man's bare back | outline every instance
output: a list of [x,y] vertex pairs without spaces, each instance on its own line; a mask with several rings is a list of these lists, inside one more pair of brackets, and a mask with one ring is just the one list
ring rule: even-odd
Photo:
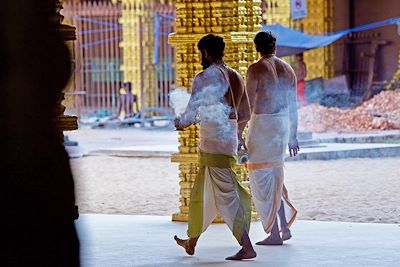
[[[257,114],[273,114],[288,109],[290,122],[289,147],[290,155],[296,155],[298,150],[297,133],[298,118],[297,111],[297,81],[294,71],[289,64],[273,55],[262,56],[260,60],[249,67],[246,76],[246,89],[250,104],[250,112]],[[239,132],[242,132],[244,128],[243,122],[239,127]],[[249,116],[243,115],[245,117]]]
[[249,95],[251,106],[254,113],[259,114],[267,114],[276,113],[284,109],[288,108],[290,103],[295,103],[296,82],[296,78],[293,69],[284,61],[274,56],[263,57],[257,62],[250,66],[248,70],[246,79],[247,87],[247,91]]

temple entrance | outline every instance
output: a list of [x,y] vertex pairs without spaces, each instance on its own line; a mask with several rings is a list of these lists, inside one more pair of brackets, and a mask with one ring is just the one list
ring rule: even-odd
[[[76,226],[80,231],[82,265],[141,266],[221,263],[219,248],[224,253],[231,253],[237,244],[230,243],[227,228],[217,224],[212,225],[210,234],[201,240],[203,247],[195,257],[182,257],[184,252],[174,247],[173,234],[186,232],[186,224],[171,221],[187,221],[191,187],[198,174],[198,157],[199,127],[195,124],[178,133],[171,125],[156,127],[159,121],[172,121],[174,116],[169,113],[168,94],[173,87],[178,86],[189,91],[193,78],[201,69],[196,45],[199,38],[210,32],[223,37],[226,42],[225,62],[244,76],[250,65],[259,59],[253,40],[255,33],[260,30],[260,21],[281,22],[295,29],[301,29],[311,34],[334,31],[334,3],[343,6],[344,1],[307,1],[310,8],[308,17],[301,21],[290,19],[290,1],[264,1],[265,15],[260,17],[259,1],[156,1],[161,7],[142,0],[118,1],[82,5],[75,12],[81,15],[66,17],[78,25],[78,29],[62,24],[61,1],[44,1],[35,2],[14,0],[0,2],[0,69],[1,175],[5,182],[4,190],[8,253],[15,266],[36,266],[79,265]],[[399,211],[399,194],[398,169],[400,158],[400,99],[397,34],[393,27],[383,33],[390,42],[352,40],[349,68],[354,93],[365,101],[353,107],[329,107],[317,102],[298,107],[300,154],[293,158],[287,157],[285,164],[285,184],[290,190],[290,199],[299,211],[294,230],[295,236],[290,245],[272,250],[260,248],[256,264],[275,263],[315,263],[320,266],[333,263],[339,266],[378,266],[384,262],[389,266],[397,262]],[[333,53],[337,47],[325,47],[304,53],[311,79],[331,79],[335,72],[340,53]],[[257,239],[266,235],[260,222],[253,222],[250,234]],[[70,62],[66,40],[74,60],[75,79],[67,86]],[[248,176],[243,166],[236,166],[242,185],[248,186]],[[389,7],[382,3],[383,13],[391,15],[398,1],[392,1]],[[85,121],[83,116],[94,112],[105,116]],[[386,89],[372,96],[380,81]],[[384,63],[374,58],[373,54],[385,54]],[[133,113],[145,111],[150,114],[136,118]],[[302,248],[302,255],[294,253],[292,248]],[[356,1],[363,13],[362,4],[370,1]],[[67,100],[62,104],[65,86]],[[76,38],[83,41],[70,44]],[[70,140],[63,140],[63,132]],[[382,232],[388,233],[382,240]],[[323,253],[314,253],[319,248]]]
[[[77,141],[78,147],[68,147],[74,157],[71,161],[77,177],[81,177],[78,183],[84,196],[84,188],[90,188],[97,197],[91,209],[90,196],[83,197],[82,207],[87,207],[89,211],[134,214],[138,213],[164,215],[175,214],[173,219],[186,221],[191,187],[197,174],[196,155],[198,128],[192,127],[181,133],[177,133],[170,127],[147,130],[152,127],[132,127],[128,124],[121,127],[117,124],[105,124],[99,129],[92,129],[90,124],[83,125],[79,131],[68,133],[70,140]],[[384,170],[376,165],[386,166],[385,170],[391,170],[394,160],[378,161],[372,157],[397,155],[397,136],[384,132],[382,136],[375,131],[394,129],[397,120],[396,105],[397,93],[385,92],[360,106],[349,109],[331,109],[325,105],[314,102],[299,109],[299,126],[302,152],[298,161],[288,162],[288,178],[297,192],[292,196],[306,210],[304,219],[331,219],[332,212],[342,214],[342,210],[328,211],[329,215],[313,206],[305,206],[309,199],[302,193],[320,182],[320,175],[329,169],[326,183],[313,193],[322,202],[328,187],[334,189],[333,182],[338,177],[349,177],[346,173],[351,172],[351,165],[364,166],[357,157],[366,157],[372,168],[367,170],[371,178]],[[209,31],[215,31],[227,38],[227,63],[244,75],[249,64],[258,59],[251,40],[247,38],[245,44],[241,43],[244,39],[226,35],[223,31],[246,29],[250,32],[256,32],[243,20],[238,21],[240,27],[224,23],[221,16],[207,24],[207,17],[196,19],[193,24],[186,25],[186,12],[196,15],[194,10],[180,8],[176,14],[165,6],[136,20],[129,17],[135,9],[131,5],[121,6],[121,24],[129,30],[117,29],[129,42],[123,42],[123,49],[127,51],[122,57],[124,63],[121,67],[133,84],[141,84],[138,88],[149,88],[135,92],[145,97],[138,100],[142,105],[152,103],[159,107],[168,107],[168,93],[175,85],[189,89],[192,77],[200,70],[195,40]],[[373,96],[375,88],[382,89],[381,74],[373,75],[380,64],[375,57],[384,45],[383,41],[373,41],[374,36],[364,35],[358,38],[355,34],[345,53],[341,66],[350,77],[352,94],[367,100]],[[325,6],[316,1],[309,2],[310,16],[302,20],[291,20],[289,6],[277,1],[263,1],[265,23],[280,23],[308,33],[319,34],[333,31],[334,24],[324,22],[334,20],[332,4]],[[335,61],[341,58],[341,42],[336,45],[305,52],[305,61],[308,67],[308,79],[329,79],[335,74]],[[137,35],[127,34],[148,22],[153,32],[145,30],[136,31]],[[215,14],[232,14],[222,7],[215,5]],[[146,44],[158,45],[159,50],[134,43],[137,38]],[[359,170],[353,174],[360,179],[367,174]],[[194,3],[194,7],[210,11],[200,3]],[[110,196],[110,203],[102,202],[102,196]],[[120,205],[128,199],[133,199],[128,206]],[[351,220],[349,213],[338,216]],[[244,184],[246,182],[246,172],[242,172]],[[373,140],[374,145],[366,144],[366,140]],[[238,15],[243,15],[244,9],[240,9]],[[380,186],[372,181],[371,186]],[[108,177],[119,177],[116,181]],[[153,163],[157,168],[152,171]],[[116,194],[111,193],[113,186]],[[172,16],[176,16],[174,25]],[[339,48],[339,53],[332,53]],[[347,181],[340,181],[348,186]],[[96,195],[95,190],[102,190]],[[160,204],[167,199],[168,203]],[[290,62],[292,58],[284,58]],[[160,188],[159,183],[166,186]],[[171,164],[171,160],[178,164]]]

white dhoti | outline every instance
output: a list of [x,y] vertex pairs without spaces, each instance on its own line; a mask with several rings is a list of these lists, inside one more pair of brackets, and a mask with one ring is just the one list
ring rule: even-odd
[[233,168],[236,163],[235,155],[237,147],[237,124],[235,120],[230,120],[228,123],[229,130],[224,129],[225,137],[222,141],[220,136],[215,134],[218,130],[218,125],[214,124],[201,123],[200,134],[199,172],[192,189],[189,207],[189,223],[188,236],[192,238],[196,238],[200,236],[212,222],[218,213],[222,216],[225,222],[231,230],[233,234],[240,244],[242,239],[243,231],[249,232],[251,216],[251,200],[249,192],[239,184],[238,178]]
[[[249,159],[247,166],[249,173],[249,177],[250,187],[255,207],[260,216],[263,227],[266,233],[270,233],[276,219],[279,219],[278,212],[283,202],[286,220],[290,228],[295,219],[297,212],[290,202],[288,197],[288,193],[284,185],[284,175],[283,166],[288,142],[289,128],[289,116],[286,110],[282,112],[273,114],[252,114],[249,125],[249,130],[246,143],[249,155]],[[278,225],[280,228],[280,223],[278,220]]]

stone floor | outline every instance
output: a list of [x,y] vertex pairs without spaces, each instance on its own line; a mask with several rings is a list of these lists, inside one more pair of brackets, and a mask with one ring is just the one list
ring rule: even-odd
[[[294,237],[283,246],[275,247],[255,247],[258,255],[255,260],[240,262],[234,262],[224,261],[225,257],[235,253],[239,247],[225,224],[214,224],[205,232],[199,241],[195,256],[186,256],[183,250],[175,245],[173,238],[174,233],[184,238],[186,229],[186,223],[171,222],[170,216],[141,216],[82,214],[77,224],[81,244],[81,261],[83,267],[94,266],[152,266],[156,267],[167,266],[218,266],[307,267],[373,267],[391,267],[400,266],[400,225],[390,224],[371,224],[307,221],[297,221],[292,228]],[[260,222],[253,222],[250,235],[253,242],[263,239],[264,235]]]
[[[85,155],[103,155],[116,156],[139,157],[170,157],[172,153],[178,152],[178,143],[177,132],[171,129],[155,130],[131,129],[97,129],[83,128],[79,130],[66,133],[71,141],[77,141],[79,146],[68,146],[66,147],[70,157],[79,157]],[[344,158],[368,157],[371,158],[400,156],[400,141],[390,142],[385,141],[395,138],[400,138],[400,131],[388,131],[386,132],[359,134],[348,134],[335,133],[313,134],[315,140],[321,141],[320,144],[314,147],[306,147],[302,149],[297,157],[290,160],[324,160]],[[378,140],[380,143],[373,143]],[[336,139],[338,143],[333,143]],[[348,143],[351,141],[356,143]]]

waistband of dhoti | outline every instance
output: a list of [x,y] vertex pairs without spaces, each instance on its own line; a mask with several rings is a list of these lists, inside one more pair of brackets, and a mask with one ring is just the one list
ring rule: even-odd
[[246,166],[247,170],[252,170],[267,169],[283,167],[284,163],[282,162],[266,162],[264,163],[247,163]]
[[288,109],[287,111],[285,108],[285,110],[275,113],[258,114],[254,113],[251,114],[251,118],[254,119],[274,118],[279,117],[285,117],[289,115]]
[[219,168],[230,168],[235,165],[236,159],[234,155],[232,155],[216,154],[204,152],[205,151],[199,151],[199,160],[200,166],[214,167]]

